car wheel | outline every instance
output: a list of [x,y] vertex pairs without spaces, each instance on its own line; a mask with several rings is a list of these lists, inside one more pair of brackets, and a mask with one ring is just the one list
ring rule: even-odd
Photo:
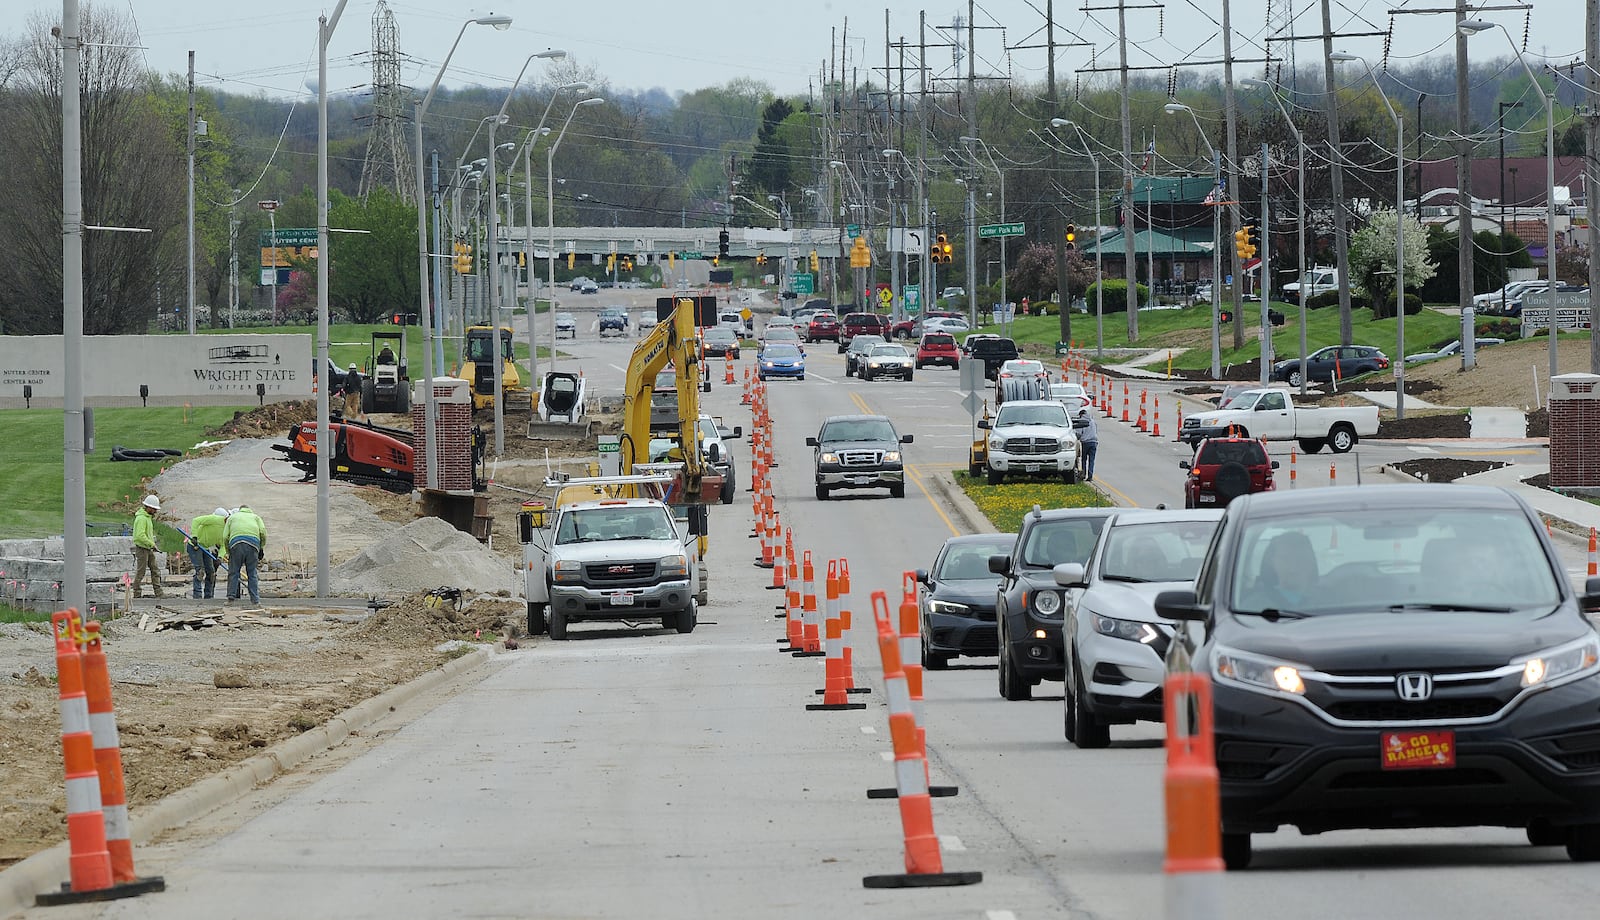
[[901,482],[890,485],[890,492],[892,498],[904,498],[906,493],[904,483]]
[[1068,669],[1069,673],[1065,675],[1063,703],[1063,736],[1070,743],[1076,744],[1077,739],[1076,716],[1076,695],[1073,690],[1075,680],[1070,672],[1071,666],[1069,662]]
[[1009,701],[1025,701],[1031,699],[1031,684],[1016,675],[1006,643],[1002,642],[1000,647],[998,667],[998,689],[1002,698]]
[[930,651],[925,637],[921,643],[921,658],[922,666],[927,670],[943,670],[947,669],[952,656],[948,654],[936,653]]
[[976,462],[969,462],[968,474],[970,478],[977,478],[983,475],[984,471],[983,464]]
[[550,608],[549,623],[549,634],[551,639],[558,641],[567,640],[567,620],[565,614],[552,604]]
[[1073,695],[1074,699],[1074,722],[1077,736],[1074,742],[1079,749],[1100,749],[1108,746],[1110,739],[1109,726],[1099,721],[1090,707],[1080,668],[1074,668],[1075,691]]
[[734,500],[736,491],[736,485],[730,468],[730,474],[725,478],[719,498],[721,503],[725,505],[732,504]]
[[1578,862],[1589,862],[1600,861],[1600,824],[1575,825],[1569,829],[1566,844],[1568,854],[1571,859]]
[[527,636],[537,636],[545,633],[545,621],[544,616],[545,604],[527,603]]
[[1299,370],[1297,369],[1291,371],[1288,376],[1287,381],[1290,385],[1297,388],[1301,386],[1303,378]]
[[688,608],[676,614],[674,625],[678,633],[683,634],[692,633],[697,625],[697,603],[692,600]]
[[1233,871],[1246,869],[1250,864],[1253,854],[1251,837],[1250,833],[1231,833],[1223,832],[1222,837],[1222,856],[1226,869]]
[[986,468],[987,485],[998,485],[1003,483],[1006,475],[1004,471],[997,470],[993,468]]
[[873,378],[870,369],[863,369],[859,375],[861,380],[865,382],[870,382]]
[[914,377],[914,372],[907,372],[904,376],[904,380],[911,383]]
[[818,501],[824,501],[828,500],[830,491],[829,487],[818,483],[815,487],[815,496]]
[[1349,425],[1339,424],[1331,431],[1328,439],[1328,443],[1334,453],[1344,453],[1349,451],[1355,446],[1357,439],[1354,431]]
[[805,381],[805,376],[802,372],[802,374],[798,375],[797,379],[801,381]]
[[921,361],[917,361],[914,365],[915,369],[922,369],[924,365]]
[[1526,835],[1530,845],[1540,847],[1565,845],[1569,838],[1569,830],[1565,828],[1558,828],[1542,821],[1531,825],[1526,828]]
[[1070,469],[1062,472],[1061,476],[1064,483],[1069,485],[1076,484],[1079,479],[1078,473],[1076,469]]
[[1319,452],[1325,443],[1322,439],[1299,439],[1298,444],[1302,451],[1307,454],[1315,454]]

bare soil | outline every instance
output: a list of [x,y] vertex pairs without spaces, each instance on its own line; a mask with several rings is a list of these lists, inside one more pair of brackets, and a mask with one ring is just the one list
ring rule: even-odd
[[[268,609],[250,611],[273,624],[148,633],[137,630],[137,613],[106,623],[105,641],[122,744],[129,805],[137,810],[314,726],[360,702],[426,672],[461,654],[451,641],[516,644],[525,624],[524,604],[517,598],[479,596],[432,606],[424,593],[391,599],[391,604],[371,612],[361,598],[342,609],[311,609],[291,598],[309,594],[316,521],[313,483],[301,483],[266,445],[283,441],[292,424],[315,417],[313,402],[273,404],[241,414],[208,434],[210,439],[237,441],[176,467],[159,494],[174,521],[245,501],[262,514],[268,525],[270,556],[262,594]],[[47,625],[0,624],[0,830],[0,868],[65,839],[65,807],[53,645]],[[594,453],[593,433],[621,430],[617,412],[599,416],[590,437],[531,442],[526,436],[530,410],[505,411],[505,455],[491,466],[490,510],[495,519],[491,547],[512,568],[520,555],[515,522],[522,500],[538,490],[548,470]],[[335,481],[330,497],[331,554],[336,565],[418,516],[410,496]],[[409,429],[409,415],[373,415],[376,424]],[[187,575],[168,575],[169,596],[187,594]],[[492,437],[493,412],[479,411],[475,420]]]

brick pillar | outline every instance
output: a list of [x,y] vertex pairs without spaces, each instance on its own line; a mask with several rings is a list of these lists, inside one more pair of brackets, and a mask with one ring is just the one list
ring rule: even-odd
[[1549,402],[1550,450],[1550,486],[1555,487],[1600,487],[1600,376],[1584,373],[1573,373],[1552,378]]

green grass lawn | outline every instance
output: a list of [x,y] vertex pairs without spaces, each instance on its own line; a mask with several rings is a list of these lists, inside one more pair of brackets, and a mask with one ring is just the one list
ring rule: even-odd
[[956,482],[996,528],[1003,532],[1017,532],[1024,517],[1037,502],[1044,509],[1062,508],[1109,507],[1112,503],[1101,492],[1086,484],[1068,485],[1059,481],[1019,479],[990,487],[983,478],[970,477],[964,469],[955,472]]
[[[110,462],[111,451],[115,445],[143,448],[167,447],[184,450],[205,439],[205,430],[230,420],[237,409],[224,407],[184,408],[131,407],[127,408],[100,408],[95,410],[96,450],[85,458],[85,490],[90,534],[121,533],[125,526],[131,528],[134,509],[145,495],[142,480],[152,478],[182,457],[170,457],[163,461]],[[8,451],[7,476],[0,480],[0,538],[33,538],[61,534],[64,517],[63,487],[64,473],[63,415],[60,409],[22,409],[5,411]],[[170,533],[163,541],[177,547],[180,540]]]
[[[1104,314],[1104,347],[1188,348],[1173,360],[1173,367],[1192,371],[1210,367],[1210,311],[1208,305],[1171,310],[1147,310],[1138,312],[1139,337],[1136,343],[1129,340],[1125,312]],[[1460,318],[1425,308],[1420,314],[1406,316],[1406,350],[1413,353],[1459,337]],[[1353,344],[1379,346],[1393,361],[1403,357],[1396,353],[1396,323],[1394,319],[1373,320],[1370,308],[1352,311]],[[1015,318],[1012,336],[1020,343],[1031,343],[1053,348],[1060,335],[1059,316]],[[1310,351],[1339,342],[1339,315],[1336,307],[1307,311],[1307,344]],[[1287,323],[1272,330],[1278,360],[1299,356],[1300,312],[1298,305],[1274,302],[1271,307],[1284,313]],[[1248,338],[1242,348],[1232,349],[1232,325],[1222,329],[1221,363],[1225,366],[1252,361],[1260,356],[1259,341]],[[1096,331],[1095,315],[1072,314],[1072,338],[1083,347],[1094,348]],[[1245,323],[1258,316],[1259,304],[1246,303]]]
[[51,614],[47,612],[28,610],[14,607],[0,602],[0,623],[49,622]]

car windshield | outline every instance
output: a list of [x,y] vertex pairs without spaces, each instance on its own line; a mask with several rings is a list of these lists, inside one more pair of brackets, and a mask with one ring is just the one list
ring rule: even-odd
[[923,337],[922,342],[924,346],[941,347],[954,347],[955,343],[953,335],[945,334],[928,334]]
[[668,513],[664,508],[653,506],[631,506],[627,507],[605,507],[573,510],[562,515],[555,542],[562,544],[634,539],[653,540],[667,540],[676,538],[676,530]]
[[1084,389],[1081,385],[1068,383],[1064,384],[1051,384],[1050,393],[1053,398],[1061,399],[1071,397],[1076,398],[1086,396]]
[[676,372],[670,369],[659,372],[656,376],[652,389],[658,391],[676,389]]
[[884,339],[880,336],[876,335],[858,335],[851,341],[850,350],[859,352],[870,351],[871,346],[883,343]]
[[1263,394],[1259,392],[1248,391],[1235,396],[1228,402],[1226,407],[1231,410],[1246,411],[1252,409]]
[[1102,517],[1081,517],[1042,521],[1029,529],[1021,554],[1022,564],[1029,567],[1050,567],[1064,563],[1086,564],[1106,520]]
[[993,555],[1008,554],[1014,546],[1015,534],[1008,534],[991,541],[971,541],[952,544],[942,558],[932,577],[934,581],[982,581],[997,582],[999,577],[988,569],[988,558]]
[[1203,442],[1193,465],[1220,465],[1230,463],[1237,463],[1247,466],[1265,465],[1268,461],[1265,451],[1260,442],[1252,440],[1226,441],[1211,440]]
[[909,357],[909,354],[903,345],[885,343],[876,345],[870,350],[870,357],[893,357],[904,358]]
[[[490,351],[493,346],[493,341],[488,333],[484,332],[468,338],[467,347],[468,359],[475,363],[492,362]],[[512,353],[512,340],[510,330],[502,330],[500,350],[500,356],[503,360]]]
[[816,324],[830,324],[838,322],[836,318],[832,313],[816,313],[811,316],[810,322]]
[[1533,524],[1516,510],[1412,507],[1356,508],[1250,522],[1242,531],[1233,574],[1233,610],[1249,613],[1276,610],[1311,616],[1347,612],[1460,610],[1502,612],[1548,609],[1561,601],[1560,574],[1551,568]]
[[899,441],[889,420],[883,419],[864,418],[866,419],[839,419],[826,422],[819,437],[821,442],[858,441],[886,441],[891,442]]
[[798,335],[793,328],[785,327],[780,327],[775,329],[771,328],[768,329],[766,335],[767,340],[778,342],[795,342],[799,341]]
[[1114,524],[1106,537],[1099,569],[1100,577],[1105,580],[1133,582],[1181,582],[1194,580],[1217,525],[1218,520],[1184,520],[1180,521]]
[[1043,365],[1037,361],[1023,360],[1007,361],[1002,370],[1011,375],[1038,375],[1043,373]]
[[559,313],[556,318],[558,323],[575,323],[576,321],[574,314],[568,313]]
[[763,359],[770,361],[776,359],[798,359],[801,353],[796,345],[783,343],[774,343],[768,345],[762,353]]
[[708,342],[713,341],[721,343],[732,343],[736,338],[731,330],[726,328],[719,327],[706,330],[703,337]]
[[1002,406],[994,422],[994,427],[1001,427],[1019,425],[1041,425],[1061,427],[1068,427],[1070,424],[1065,407],[1058,403],[1043,405],[1017,405],[1013,403]]

